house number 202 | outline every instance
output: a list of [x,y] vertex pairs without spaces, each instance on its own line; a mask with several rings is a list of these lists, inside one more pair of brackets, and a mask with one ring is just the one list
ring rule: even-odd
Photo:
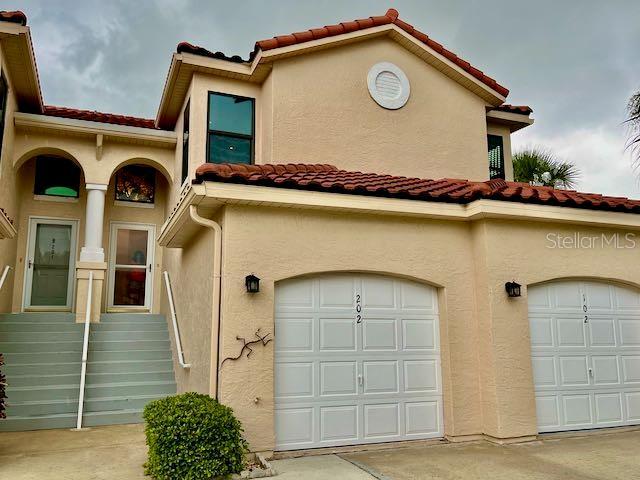
[[361,301],[361,297],[360,295],[356,295],[356,323],[360,324],[362,322],[361,309],[362,311]]

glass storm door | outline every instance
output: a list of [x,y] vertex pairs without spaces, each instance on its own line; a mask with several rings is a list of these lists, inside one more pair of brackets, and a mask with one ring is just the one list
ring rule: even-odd
[[118,308],[128,307],[149,309],[151,305],[152,279],[155,227],[148,225],[126,224],[112,224],[111,230],[110,257],[109,307]]
[[40,219],[31,219],[29,230],[28,257],[26,263],[25,308],[47,308],[64,309],[71,308],[73,293],[76,247],[76,221],[70,221]]

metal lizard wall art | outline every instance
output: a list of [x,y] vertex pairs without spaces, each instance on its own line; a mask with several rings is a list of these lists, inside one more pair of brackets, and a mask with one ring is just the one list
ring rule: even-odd
[[257,340],[248,341],[244,338],[237,336],[236,335],[236,339],[243,342],[243,345],[239,354],[235,357],[227,357],[221,362],[220,367],[221,368],[227,360],[234,361],[239,359],[243,356],[245,349],[249,352],[245,355],[248,359],[253,352],[251,345],[259,344],[260,343],[265,346],[274,339],[268,337],[272,334],[270,333],[263,335],[260,334],[260,327],[254,334],[257,338]]

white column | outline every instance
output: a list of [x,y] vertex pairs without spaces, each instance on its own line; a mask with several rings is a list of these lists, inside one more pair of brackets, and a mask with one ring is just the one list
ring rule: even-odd
[[85,233],[84,245],[81,250],[80,257],[80,261],[87,262],[104,262],[105,258],[102,246],[104,215],[105,193],[106,195],[107,185],[99,184],[86,184],[87,196],[86,210]]

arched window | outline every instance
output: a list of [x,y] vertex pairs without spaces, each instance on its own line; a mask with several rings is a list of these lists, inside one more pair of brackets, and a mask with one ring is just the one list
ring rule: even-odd
[[79,196],[80,176],[81,170],[73,161],[60,157],[44,156],[36,157],[36,168],[35,175],[34,194],[41,195],[76,198]]

